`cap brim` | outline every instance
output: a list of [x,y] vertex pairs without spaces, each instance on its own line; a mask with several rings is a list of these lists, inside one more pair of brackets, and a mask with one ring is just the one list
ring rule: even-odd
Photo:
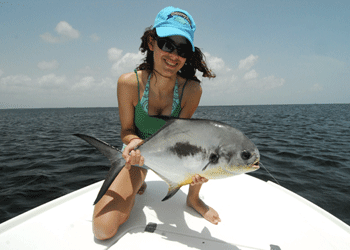
[[177,35],[185,37],[190,43],[191,43],[193,52],[195,51],[194,44],[190,41],[192,41],[191,37],[188,34],[188,33],[176,28],[170,27],[157,27],[156,30],[158,36],[161,37],[175,36]]

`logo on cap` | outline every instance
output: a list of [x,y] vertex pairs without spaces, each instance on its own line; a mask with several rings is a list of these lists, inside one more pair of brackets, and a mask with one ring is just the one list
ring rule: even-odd
[[[182,24],[187,25],[189,24],[192,30],[192,24],[190,18],[185,14],[181,12],[175,11],[177,12],[171,12],[173,13],[169,14],[167,20],[169,20],[169,19],[174,17],[174,21],[175,20]],[[187,24],[186,22],[187,20]]]

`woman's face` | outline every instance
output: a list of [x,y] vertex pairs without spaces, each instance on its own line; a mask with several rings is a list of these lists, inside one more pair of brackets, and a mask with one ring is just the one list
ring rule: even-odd
[[[154,69],[163,75],[169,77],[177,73],[184,65],[186,61],[186,58],[179,56],[176,49],[174,51],[170,52],[163,51],[159,46],[157,41],[156,40],[152,40],[150,44],[149,43],[150,50],[154,52]],[[169,36],[171,37],[167,37],[176,47],[183,46],[191,46],[185,37],[181,36]]]

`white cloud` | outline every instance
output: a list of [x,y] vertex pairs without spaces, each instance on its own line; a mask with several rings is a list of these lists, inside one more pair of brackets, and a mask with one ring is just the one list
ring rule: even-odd
[[284,85],[285,81],[283,78],[278,78],[272,75],[270,76],[264,76],[262,72],[258,72],[254,69],[251,69],[254,65],[259,57],[252,55],[240,61],[239,67],[235,69],[229,69],[233,64],[227,64],[223,59],[204,53],[207,57],[207,61],[209,68],[213,68],[214,73],[216,73],[217,77],[210,80],[204,80],[203,87],[203,96],[201,104],[206,105],[213,103],[222,104],[232,104],[232,100],[235,103],[244,103],[250,98],[252,93],[261,93],[268,90],[280,88]]
[[31,78],[29,76],[23,75],[11,75],[0,79],[0,85],[3,86],[12,86],[14,85],[19,86],[23,86],[27,84],[27,83],[31,81]]
[[48,61],[43,61],[39,62],[37,66],[38,66],[39,69],[44,70],[50,70],[57,69],[59,67],[59,63],[55,60],[54,60],[47,62]]
[[110,61],[117,61],[121,58],[123,50],[122,50],[115,48],[110,48],[107,53],[108,53],[108,57]]
[[277,78],[274,76],[267,76],[269,77],[264,77],[261,81],[260,79],[260,84],[259,84],[261,89],[268,90],[278,88],[283,86],[285,82],[286,81],[282,78]]
[[[230,87],[232,82],[235,81],[236,76],[233,74],[232,69],[228,66],[226,65],[225,61],[221,58],[212,55],[206,52],[204,52],[205,58],[208,68],[212,70],[216,75],[216,78],[212,79],[209,83],[210,87],[208,87],[214,91],[221,88],[226,89],[224,88]],[[202,77],[202,72],[197,71],[197,75],[196,73],[197,78],[201,81],[205,80],[206,79]],[[225,86],[228,85],[227,87]]]
[[107,89],[108,88],[115,90],[116,90],[116,81],[109,77],[105,77],[107,78],[102,78],[98,83],[98,87],[100,88],[102,87]]
[[258,74],[254,69],[246,73],[243,77],[244,80],[249,80],[256,79],[258,76]]
[[206,52],[204,52],[204,53],[206,60],[207,63],[209,67],[210,68],[215,72],[228,72],[232,70],[228,67],[226,65],[223,59],[213,56]]
[[65,21],[62,21],[58,23],[55,29],[57,33],[68,38],[75,39],[79,38],[80,34],[79,31],[74,29],[70,24]]
[[116,61],[112,66],[112,67],[111,71],[114,76],[119,76],[124,73],[129,72],[134,70],[139,63],[140,65],[142,58],[143,60],[144,55],[141,54],[141,52],[136,53],[127,53],[121,58]]
[[111,77],[106,77],[100,78],[95,75],[86,75],[83,77],[79,77],[79,75],[67,77],[63,75],[47,74],[32,79],[32,78],[26,75],[12,75],[4,77],[0,77],[0,108],[7,107],[17,107],[21,106],[42,107],[82,106],[86,107],[95,106],[116,106],[116,79]]
[[87,89],[93,87],[95,84],[95,78],[92,76],[86,76],[82,78],[75,84],[74,84],[72,88],[75,89]]
[[62,41],[59,37],[56,37],[52,35],[48,32],[45,33],[40,35],[41,38],[45,41],[51,43],[58,43]]
[[244,59],[239,61],[239,69],[242,70],[246,70],[246,71],[250,69],[257,61],[259,57],[257,56],[255,56],[251,54],[251,55]]
[[80,34],[80,32],[72,27],[69,23],[65,21],[62,21],[58,23],[55,29],[56,33],[57,31],[58,36],[53,36],[51,33],[47,32],[39,36],[45,41],[51,43],[60,43],[65,42],[70,40],[79,38]]
[[100,37],[95,33],[90,36],[90,37],[93,42],[96,42],[100,40]]
[[59,87],[63,85],[67,82],[67,78],[64,76],[57,76],[54,74],[47,74],[49,75],[45,75],[37,79],[37,81],[40,87],[51,88],[55,88]]
[[116,82],[110,78],[106,77],[101,79],[96,79],[95,77],[91,76],[85,76],[76,80],[78,81],[72,86],[72,90],[80,91],[81,92],[85,92],[86,94],[90,93],[94,95],[100,93],[100,94],[105,91],[109,91],[112,89],[116,90]]
[[[282,78],[277,78],[273,75],[261,78],[259,78],[257,73],[253,70],[245,74],[243,78],[243,82],[240,83],[240,87],[242,90],[247,89],[252,90],[265,91],[278,88],[283,86],[285,82],[286,81]],[[246,75],[249,73],[249,76]]]
[[25,92],[32,88],[31,83],[32,85],[32,80],[29,76],[25,75],[9,75],[11,76],[7,76],[0,79],[0,93],[14,93],[16,94]]
[[[38,76],[18,75],[4,76],[4,72],[0,69],[0,94],[3,102],[14,103],[18,100],[28,101],[35,106],[52,106],[69,105],[73,106],[79,103],[79,106],[98,106],[100,102],[102,106],[107,105],[115,105],[116,76],[132,71],[139,64],[144,57],[141,52],[135,53],[125,53],[121,50],[116,48],[110,48],[107,54],[111,67],[111,73],[110,77],[103,77],[106,73],[102,74],[88,66],[75,70],[76,74],[68,76],[62,75],[57,75],[52,73]],[[201,105],[222,104],[232,104],[245,103],[255,94],[258,96],[264,96],[272,92],[277,93],[281,87],[285,84],[285,80],[252,68],[254,63],[248,65],[248,61],[252,62],[258,58],[257,56],[249,60],[245,59],[241,60],[246,62],[244,67],[240,64],[241,68],[235,66],[239,60],[235,62],[227,62],[219,57],[205,53],[209,69],[212,68],[217,77],[211,80],[203,79],[203,96]],[[40,69],[53,69],[59,66],[56,60],[50,61],[41,61],[36,66]],[[319,84],[311,84],[307,90],[322,91],[323,87]],[[263,97],[255,99],[258,103]],[[272,89],[278,89],[275,91],[268,91]]]
[[34,80],[32,80],[30,76],[24,75],[11,75],[0,79],[0,87],[2,87],[3,91],[11,91],[15,89],[20,92],[26,91],[29,89],[34,89],[38,90],[39,89],[56,88],[62,86],[66,83],[67,83],[67,78],[64,76],[57,76],[54,74],[49,74],[40,77]]

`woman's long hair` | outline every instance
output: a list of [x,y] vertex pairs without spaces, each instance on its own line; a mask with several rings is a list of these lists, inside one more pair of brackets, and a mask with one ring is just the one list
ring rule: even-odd
[[[216,76],[207,66],[205,60],[205,56],[198,47],[195,47],[195,50],[190,58],[186,60],[185,64],[178,73],[178,75],[186,79],[193,80],[199,82],[201,81],[195,75],[197,70],[203,73],[202,77],[215,78]],[[137,67],[138,70],[145,70],[150,73],[154,70],[154,66],[153,51],[150,50],[148,44],[151,38],[155,41],[157,37],[156,30],[149,27],[145,31],[141,38],[142,42],[140,47],[140,51],[144,54],[146,53],[146,57],[144,59],[142,64]]]

